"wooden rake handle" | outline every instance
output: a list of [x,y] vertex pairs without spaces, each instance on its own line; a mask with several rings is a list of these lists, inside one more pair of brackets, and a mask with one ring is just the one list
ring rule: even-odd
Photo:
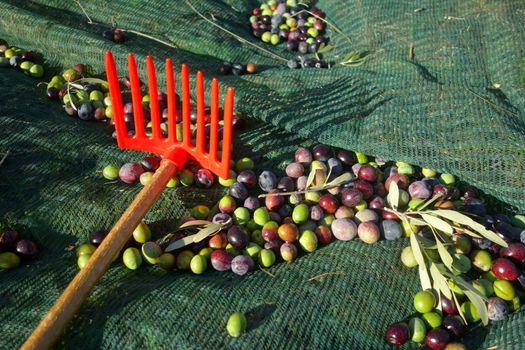
[[159,196],[172,176],[176,174],[177,168],[174,162],[164,159],[153,176],[152,181],[141,190],[101,244],[95,251],[84,268],[80,270],[33,332],[21,347],[22,350],[37,349],[49,349],[61,335],[63,331],[78,310],[93,288],[110,266],[115,256],[120,251],[131,236],[134,230]]

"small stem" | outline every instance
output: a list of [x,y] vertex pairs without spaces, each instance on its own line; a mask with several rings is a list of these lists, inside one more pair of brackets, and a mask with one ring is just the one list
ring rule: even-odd
[[312,277],[308,279],[309,283],[311,281],[317,280],[325,276],[334,275],[344,275],[344,273],[342,272],[326,272]]
[[10,153],[10,152],[8,149],[0,161],[0,166],[2,166],[2,165]]
[[138,36],[144,37],[160,43],[169,47],[174,48],[179,48],[179,46],[167,42],[157,38],[150,35],[133,30],[121,29],[124,32],[132,33]]
[[81,9],[84,14],[88,20],[88,24],[95,24],[91,19],[87,12],[82,5],[79,0],[75,0],[75,1],[77,4]]
[[208,18],[198,11],[189,1],[190,0],[185,0],[186,4],[199,16],[209,23],[223,31],[229,34],[242,43],[250,45],[282,61],[287,62],[287,59],[249,41],[234,33],[221,26]]

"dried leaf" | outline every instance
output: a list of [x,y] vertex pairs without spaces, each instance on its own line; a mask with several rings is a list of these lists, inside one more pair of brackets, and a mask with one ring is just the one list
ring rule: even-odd
[[193,243],[193,240],[196,235],[191,235],[185,237],[170,244],[165,250],[167,252],[173,251],[184,247],[188,245]]
[[179,228],[184,228],[198,226],[207,225],[212,223],[211,221],[203,220],[191,220],[182,224]]
[[394,181],[393,180],[390,184],[389,193],[390,204],[394,210],[397,210],[399,205],[399,189],[397,183]]
[[509,245],[495,233],[487,229],[482,225],[478,223],[469,217],[459,212],[452,210],[447,210],[443,209],[441,210],[437,210],[430,212],[450,220],[469,227],[491,241],[501,246],[506,247]]
[[222,225],[216,223],[212,223],[212,224],[207,225],[202,229],[197,232],[194,236],[193,243],[197,243],[201,241],[209,236],[214,234],[220,231],[223,227]]
[[448,234],[452,235],[454,231],[453,230],[452,226],[447,222],[437,217],[423,213],[419,214],[421,215],[422,219],[435,229],[442,231]]
[[488,311],[487,306],[484,300],[477,294],[473,293],[469,291],[465,291],[465,294],[475,307],[482,321],[483,325],[488,325]]
[[451,291],[449,287],[446,279],[442,274],[440,270],[436,265],[435,263],[431,263],[430,269],[430,273],[434,282],[435,285],[437,285],[438,289],[446,298],[450,299],[452,298]]

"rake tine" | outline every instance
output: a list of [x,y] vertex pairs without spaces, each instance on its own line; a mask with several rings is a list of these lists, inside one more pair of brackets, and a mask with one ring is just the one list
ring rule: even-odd
[[196,84],[197,106],[197,124],[196,147],[197,153],[204,154],[205,152],[205,130],[204,109],[204,105],[205,101],[204,96],[204,88],[203,77],[202,72],[198,71],[196,77]]
[[188,70],[187,66],[183,63],[181,71],[181,81],[182,87],[181,91],[182,105],[182,113],[183,139],[183,143],[184,147],[190,148],[192,147],[191,143],[190,126],[190,100],[189,83]]
[[150,111],[152,126],[152,139],[160,139],[162,138],[160,126],[160,118],[158,102],[158,93],[157,86],[155,69],[153,61],[151,56],[147,56],[146,61],[146,65],[148,78],[148,82],[150,101]]
[[166,89],[167,97],[168,119],[168,143],[173,144],[176,140],[176,107],[175,90],[173,70],[171,58],[166,59]]
[[105,66],[107,74],[108,83],[110,94],[112,97],[112,103],[114,115],[115,128],[118,138],[117,136],[118,147],[126,147],[126,142],[128,138],[126,127],[124,120],[123,114],[122,99],[118,79],[118,77],[114,60],[112,54],[108,51],[106,54]]
[[213,78],[212,82],[210,99],[211,115],[210,143],[209,154],[211,158],[212,162],[216,163],[218,160],[217,154],[218,148],[218,124],[219,120],[218,116],[219,112],[219,104],[218,87],[218,83],[217,79]]
[[137,70],[136,63],[133,55],[129,53],[128,58],[128,72],[131,86],[131,90],[133,107],[134,118],[135,132],[136,137],[141,138],[145,137],[144,121],[143,116],[142,99],[140,91],[140,85]]
[[220,169],[222,178],[225,179],[229,178],[228,167],[225,165],[230,163],[231,155],[232,129],[232,118],[233,110],[234,92],[233,88],[229,87],[225,98],[224,111],[223,122],[224,120],[223,130],[222,153],[222,165]]

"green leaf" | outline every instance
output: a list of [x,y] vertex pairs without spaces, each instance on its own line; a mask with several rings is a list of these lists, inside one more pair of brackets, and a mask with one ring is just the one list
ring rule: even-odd
[[324,53],[332,51],[334,48],[335,47],[329,44],[322,43],[319,47],[317,51],[317,53]]
[[458,301],[455,293],[452,293],[452,297],[457,309],[459,314],[463,321],[466,326],[468,323],[461,309],[461,305],[460,305],[459,301]]
[[435,285],[437,285],[438,289],[443,295],[449,299],[453,298],[452,297],[452,293],[448,285],[447,280],[442,274],[440,270],[436,265],[435,263],[431,263],[430,269],[430,273],[434,282]]
[[336,187],[342,185],[351,181],[355,178],[354,177],[351,173],[347,172],[343,174],[342,174],[326,184],[325,186]]
[[509,245],[495,233],[487,229],[482,225],[478,223],[469,217],[457,211],[451,210],[441,209],[443,210],[436,210],[431,212],[435,214],[450,220],[469,227],[491,241],[501,246],[506,247]]
[[453,257],[452,259],[452,257],[441,241],[436,237],[436,243],[437,249],[442,261],[446,267],[450,270],[452,270]]
[[211,221],[203,220],[191,220],[189,221],[184,223],[178,228],[184,228],[198,226],[207,225],[212,223]]
[[469,291],[477,295],[484,300],[487,301],[487,297],[479,291],[476,289],[468,282],[460,276],[458,275],[454,275],[449,272],[445,272],[444,275],[455,281],[462,289],[465,293]]
[[187,236],[182,239],[176,241],[170,244],[165,250],[167,252],[173,251],[184,247],[188,245],[193,243],[193,240],[196,235],[189,235],[191,236]]
[[311,185],[313,182],[315,178],[316,173],[316,169],[312,167],[312,168],[308,176],[306,184],[305,189],[308,189]]
[[193,243],[197,243],[203,240],[209,236],[216,233],[220,231],[223,227],[222,225],[216,223],[212,223],[212,224],[207,225],[202,229],[197,232],[194,236],[193,241]]
[[447,222],[437,217],[423,213],[420,214],[423,220],[436,229],[444,232],[451,235],[454,233],[452,226]]
[[433,203],[442,196],[439,194],[431,198],[420,206],[420,207],[417,208],[418,211],[421,211],[428,207],[429,205]]
[[393,209],[396,210],[398,209],[399,203],[399,189],[397,183],[394,181],[393,180],[390,184],[389,193],[390,203]]
[[487,306],[485,302],[478,294],[470,292],[471,291],[465,291],[465,294],[475,307],[478,313],[481,318],[483,325],[488,325],[488,313]]
[[420,282],[423,290],[432,288],[430,277],[427,270],[425,260],[421,250],[421,248],[415,234],[411,234],[410,237],[410,241],[413,253],[417,263],[418,263],[419,267]]

